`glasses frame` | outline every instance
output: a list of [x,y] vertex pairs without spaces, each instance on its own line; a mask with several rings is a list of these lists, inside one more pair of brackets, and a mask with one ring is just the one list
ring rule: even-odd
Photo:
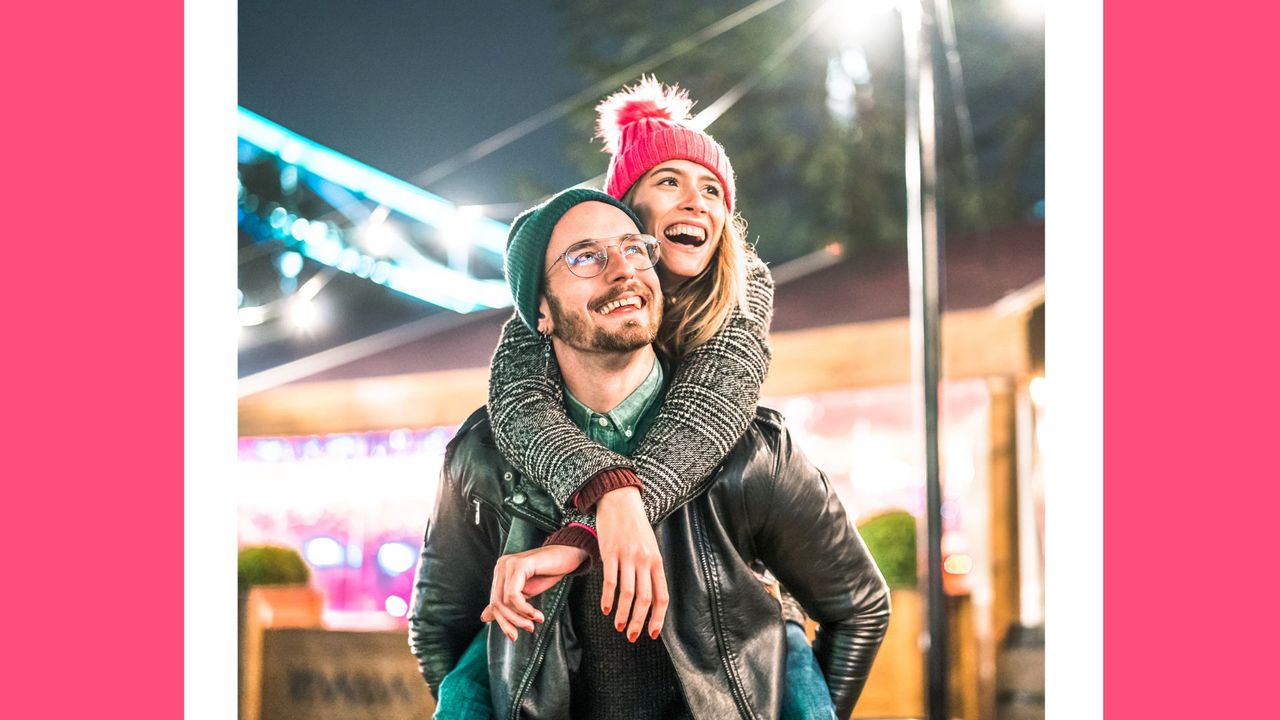
[[[547,273],[550,273],[557,263],[563,261],[567,270],[576,277],[588,279],[602,275],[607,268],[611,255],[608,251],[612,249],[618,249],[621,256],[620,247],[626,238],[636,237],[652,241],[653,252],[650,265],[642,268],[629,263],[632,268],[638,271],[648,270],[655,267],[661,255],[661,241],[654,236],[647,233],[629,233],[612,237],[597,239],[588,238],[574,243],[557,257],[547,269]],[[578,246],[584,243],[601,243],[612,239],[618,241],[611,244],[603,245],[602,249],[605,254],[605,260],[600,266],[599,271],[591,275],[582,275],[574,271],[573,266],[567,262],[566,256]]]

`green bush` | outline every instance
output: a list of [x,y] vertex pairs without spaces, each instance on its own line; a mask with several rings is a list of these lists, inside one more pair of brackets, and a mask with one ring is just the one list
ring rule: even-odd
[[251,546],[241,548],[238,554],[238,588],[242,590],[259,585],[275,585],[304,584],[308,582],[310,575],[310,570],[299,553],[292,548],[273,546]]
[[859,525],[859,531],[885,579],[891,588],[913,588],[917,586],[916,521],[908,512],[896,510],[876,515]]

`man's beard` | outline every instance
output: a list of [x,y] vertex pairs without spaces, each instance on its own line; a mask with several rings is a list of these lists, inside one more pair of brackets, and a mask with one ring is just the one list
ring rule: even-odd
[[646,305],[641,311],[643,319],[629,319],[615,332],[590,324],[587,319],[564,311],[554,295],[548,294],[547,298],[555,330],[553,335],[571,347],[585,351],[626,353],[651,345],[656,339],[660,323],[652,318],[651,310],[660,300],[655,297],[646,298]]

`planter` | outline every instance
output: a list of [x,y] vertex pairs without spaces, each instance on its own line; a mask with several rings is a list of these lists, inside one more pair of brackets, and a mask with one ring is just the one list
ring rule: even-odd
[[239,632],[239,656],[238,671],[240,716],[241,720],[258,720],[261,715],[261,693],[263,669],[263,636],[265,631],[272,628],[317,628],[322,626],[323,594],[307,585],[255,586],[240,593],[238,620]]
[[923,599],[919,591],[908,589],[893,589],[891,593],[892,612],[888,629],[872,667],[867,683],[856,707],[853,718],[907,717],[922,717],[924,712],[924,660],[919,641],[923,632]]

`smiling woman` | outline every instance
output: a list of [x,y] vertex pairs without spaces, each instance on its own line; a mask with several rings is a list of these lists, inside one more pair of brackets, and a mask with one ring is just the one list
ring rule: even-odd
[[692,348],[702,344],[722,327],[735,307],[745,307],[745,276],[746,272],[745,223],[739,216],[728,217],[730,204],[719,176],[707,167],[686,159],[673,159],[662,163],[647,172],[626,191],[623,201],[635,211],[649,232],[662,239],[663,251],[658,273],[668,297],[658,344],[671,357],[681,357]]

